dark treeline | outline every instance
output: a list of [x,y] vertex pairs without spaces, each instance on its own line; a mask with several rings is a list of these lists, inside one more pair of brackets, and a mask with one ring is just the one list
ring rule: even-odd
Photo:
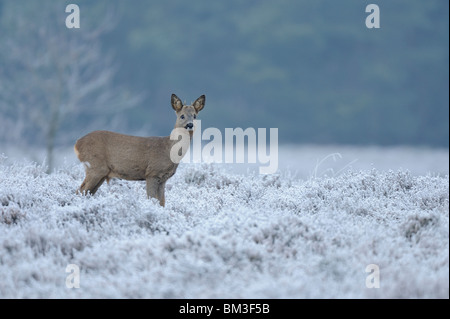
[[[355,0],[308,0],[188,1],[182,0],[160,1],[132,0],[134,1],[65,1],[79,4],[81,13],[81,29],[100,23],[108,14],[114,17],[110,29],[100,40],[104,52],[113,53],[116,72],[113,82],[145,96],[138,105],[122,114],[129,131],[145,128],[148,134],[167,135],[175,122],[170,107],[170,94],[174,93],[189,102],[206,93],[206,107],[201,117],[205,127],[278,127],[281,143],[331,143],[392,145],[401,144],[449,147],[449,1],[376,0],[371,2]],[[381,29],[367,29],[365,8],[370,3],[375,3],[380,7]],[[4,0],[0,2],[0,16],[5,21],[9,8],[14,1]],[[20,3],[26,13],[27,1]],[[68,15],[62,10],[61,20]],[[33,9],[28,15],[33,19]]]

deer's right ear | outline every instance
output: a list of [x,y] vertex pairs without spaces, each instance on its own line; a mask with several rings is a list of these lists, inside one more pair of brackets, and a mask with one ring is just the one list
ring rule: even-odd
[[183,107],[183,104],[181,100],[174,94],[172,94],[171,97],[171,104],[173,108],[176,112],[180,111]]
[[195,101],[193,105],[197,113],[201,111],[204,107],[205,103],[205,95],[202,95]]

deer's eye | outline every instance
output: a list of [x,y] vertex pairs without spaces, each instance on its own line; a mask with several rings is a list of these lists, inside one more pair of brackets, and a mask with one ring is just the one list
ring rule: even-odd
[[197,117],[195,113],[193,117],[195,120]]
[[180,116],[181,119],[185,119],[185,116],[183,115]]

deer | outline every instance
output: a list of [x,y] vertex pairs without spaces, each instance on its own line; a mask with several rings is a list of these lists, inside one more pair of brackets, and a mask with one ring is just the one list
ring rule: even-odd
[[[165,184],[175,173],[179,164],[179,160],[173,160],[171,153],[178,140],[170,136],[158,137],[160,136],[144,137],[126,135],[109,131],[94,131],[77,140],[74,147],[75,154],[85,166],[85,178],[77,192],[85,195],[89,194],[94,195],[105,180],[109,183],[110,179],[115,178],[134,181],[146,181],[147,198],[156,198],[161,206],[165,207]],[[188,142],[190,143],[195,129],[194,122],[199,112],[205,107],[205,95],[201,95],[192,105],[186,105],[173,93],[171,99],[171,105],[177,115],[174,130],[182,131],[189,136]],[[186,152],[186,146],[181,152],[181,159]]]

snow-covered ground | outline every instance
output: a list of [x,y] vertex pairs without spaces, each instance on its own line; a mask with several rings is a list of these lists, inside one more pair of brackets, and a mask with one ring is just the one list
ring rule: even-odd
[[[165,208],[146,198],[144,183],[116,180],[102,186],[95,196],[84,197],[74,194],[84,177],[83,166],[69,159],[59,161],[59,167],[49,176],[39,164],[0,156],[0,298],[325,298],[449,298],[449,197],[448,150],[435,152],[410,149],[412,156],[395,155],[393,150],[373,149],[372,154],[331,147],[318,151],[296,148],[280,149],[280,174],[263,176],[248,170],[243,172],[226,165],[182,164],[173,178],[168,181]],[[75,276],[68,264],[79,268],[79,288],[68,288],[66,280]],[[379,288],[369,288],[376,273],[365,272],[369,264],[379,268]]]

